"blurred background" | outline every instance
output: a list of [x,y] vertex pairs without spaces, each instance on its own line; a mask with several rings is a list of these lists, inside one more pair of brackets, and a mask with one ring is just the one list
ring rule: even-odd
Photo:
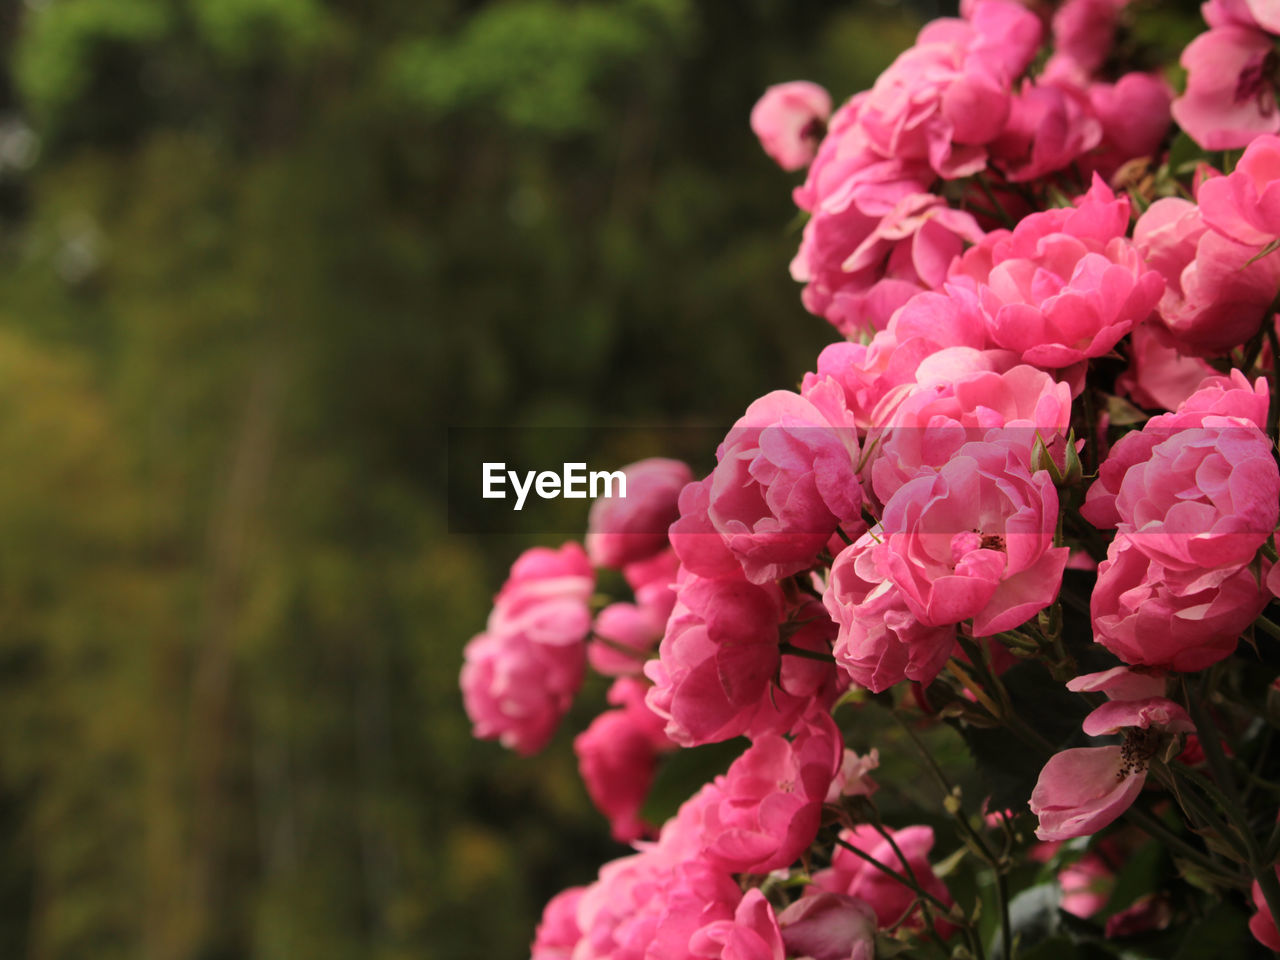
[[[943,5],[819,0],[414,0],[0,0],[0,958],[192,960],[498,960],[524,957],[543,902],[619,853],[577,779],[570,738],[603,705],[603,686],[590,686],[547,756],[530,762],[471,739],[456,685],[463,644],[483,626],[490,599],[522,546],[561,541],[532,526],[499,536],[451,532],[445,494],[447,426],[730,423],[756,395],[797,382],[831,332],[803,311],[786,269],[799,237],[788,179],[758,149],[746,120],[766,84],[803,77],[824,83],[838,99],[865,86]],[[585,522],[578,502],[566,530]]]

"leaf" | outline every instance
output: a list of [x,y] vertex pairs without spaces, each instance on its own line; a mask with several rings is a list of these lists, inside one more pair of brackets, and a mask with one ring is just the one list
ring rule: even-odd
[[1116,396],[1108,396],[1107,401],[1107,411],[1111,426],[1130,426],[1146,422],[1150,416],[1128,401]]

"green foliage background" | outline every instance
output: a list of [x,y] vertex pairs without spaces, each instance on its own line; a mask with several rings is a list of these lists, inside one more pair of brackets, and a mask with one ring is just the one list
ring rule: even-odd
[[[617,852],[577,780],[568,731],[535,763],[471,740],[456,687],[462,644],[482,627],[490,598],[519,548],[550,539],[534,528],[499,538],[448,534],[445,429],[448,425],[728,422],[759,392],[797,380],[829,333],[802,310],[785,268],[797,242],[786,178],[758,151],[746,120],[765,84],[805,76],[846,92],[863,87],[912,36],[917,12],[880,4],[801,2],[367,0],[0,0],[0,544],[0,956],[49,960],[446,959],[523,957],[543,901]],[[585,692],[577,726],[602,705],[601,686]]]

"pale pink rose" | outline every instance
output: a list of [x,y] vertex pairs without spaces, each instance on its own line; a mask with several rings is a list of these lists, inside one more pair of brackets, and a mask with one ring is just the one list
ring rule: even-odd
[[[806,896],[820,895],[820,891],[835,892],[860,899],[871,905],[881,929],[899,924],[917,901],[910,888],[889,876],[840,844],[833,851],[831,866],[813,874],[813,885],[806,890]],[[853,829],[840,831],[840,840],[858,849],[894,872],[906,875],[908,866],[923,889],[944,903],[951,904],[951,897],[944,883],[935,874],[927,856],[934,845],[934,830],[927,826],[913,826],[889,832],[905,859],[905,865],[888,841],[873,826],[864,824]],[[920,929],[924,922],[917,906],[905,923],[909,928]],[[935,919],[937,931],[944,937],[952,927],[946,920]]]
[[576,914],[579,903],[586,887],[572,887],[561,892],[549,901],[544,909],[531,949],[531,960],[571,960],[576,946],[582,935],[577,924]]
[[[1216,371],[1200,357],[1182,355],[1175,348],[1163,345],[1149,323],[1134,328],[1130,338],[1129,350],[1130,366],[1116,380],[1117,391],[1127,395],[1133,402],[1144,407],[1173,411],[1192,394],[1206,377],[1214,375]],[[1167,286],[1166,297],[1170,294]]]
[[585,545],[592,562],[599,567],[617,568],[646,559],[662,551],[667,545],[667,529],[679,515],[677,500],[683,487],[693,479],[689,467],[676,459],[650,458],[624,467],[622,471],[626,477],[626,496],[599,498],[590,507]]
[[1228,150],[1247,146],[1256,136],[1280,132],[1280,113],[1277,109],[1275,83],[1270,75],[1273,39],[1259,30],[1241,26],[1226,25],[1208,30],[1192,41],[1183,51],[1180,61],[1188,73],[1185,93],[1172,103],[1173,118],[1205,150]]
[[1208,376],[1174,413],[1160,415],[1149,419],[1141,431],[1131,431],[1114,444],[1100,468],[1098,477],[1089,489],[1080,513],[1098,528],[1113,528],[1122,522],[1116,506],[1116,498],[1125,477],[1131,468],[1148,460],[1156,446],[1177,431],[1201,427],[1212,418],[1229,418],[1261,428],[1266,423],[1269,393],[1266,378],[1259,378],[1252,384],[1242,372],[1233,369],[1228,377]]
[[825,802],[833,804],[838,803],[845,797],[874,795],[879,785],[871,778],[870,773],[879,767],[879,751],[873,747],[866,755],[860,756],[851,749],[845,748],[840,766],[828,792]]
[[1052,19],[1052,34],[1054,53],[1046,66],[1046,75],[1082,82],[1088,79],[1103,66],[1112,49],[1119,14],[1129,0],[1068,0],[1056,10]]
[[1145,759],[1138,770],[1133,769],[1133,761],[1126,755],[1127,745],[1067,749],[1056,754],[1045,764],[1030,798],[1030,810],[1040,819],[1035,835],[1042,840],[1064,840],[1092,834],[1113,822],[1131,806],[1145,783]]
[[1052,546],[1058,511],[1058,495],[1047,472],[1031,473],[1016,447],[998,443],[965,444],[941,469],[923,474],[900,487],[884,507],[882,542],[871,548],[877,565],[899,590],[910,612],[926,626],[945,626],[973,618],[973,636],[988,636],[1014,627],[1053,602],[1058,592],[1069,550]]
[[[1180,198],[1164,198],[1155,202],[1138,220],[1133,241],[1150,266],[1159,272],[1167,282],[1156,312],[1156,331],[1164,342],[1189,356],[1222,355],[1255,335],[1280,287],[1280,258],[1256,258],[1259,249],[1239,243],[1207,228],[1201,207]],[[1201,190],[1223,178],[1207,180]]]
[[1080,859],[1062,868],[1057,877],[1062,893],[1059,906],[1063,910],[1075,916],[1086,918],[1092,917],[1106,906],[1115,883],[1115,873],[1097,853],[1086,852]]
[[813,841],[819,827],[822,804],[842,760],[842,736],[829,715],[818,710],[803,720],[792,742],[775,733],[761,736],[732,764],[726,774],[714,780],[716,800],[703,808],[704,855],[709,861],[733,873],[763,873],[791,865]]
[[504,746],[529,755],[546,745],[581,684],[585,662],[585,641],[591,620],[588,603],[594,586],[594,575],[584,550],[573,542],[557,550],[536,547],[520,555],[498,595],[485,630],[466,646],[460,680],[465,706],[477,739],[498,739]]
[[744,733],[770,696],[769,686],[779,667],[778,628],[782,612],[782,595],[775,585],[752,585],[739,574],[737,578],[708,579],[682,569],[678,583],[677,602],[659,648],[659,658],[648,662],[643,671],[654,684],[646,699],[652,710],[667,721],[667,735],[684,746],[723,740]]
[[1257,249],[1280,238],[1280,136],[1264,135],[1256,138],[1248,146],[1232,173],[1226,176],[1212,177],[1201,184],[1197,196],[1205,221],[1210,227],[1231,239]]
[[1074,678],[1066,683],[1067,689],[1073,692],[1103,692],[1110,700],[1134,701],[1163,696],[1166,691],[1166,682],[1164,673],[1160,671],[1139,672],[1128,667],[1120,666]]
[[856,471],[860,456],[855,418],[846,406],[842,386],[830,379],[808,385],[803,396],[789,391],[775,391],[753,402],[717,450],[718,463],[712,474],[708,516],[750,581],[764,584],[809,568],[839,524],[860,520],[862,497]]
[[1132,544],[1131,538],[1122,534],[1111,543],[1106,560],[1099,566],[1098,579],[1091,597],[1091,615],[1095,639],[1127,663],[1180,671],[1201,670],[1233,653],[1243,632],[1263,610],[1270,598],[1247,566],[1198,576],[1164,569]]
[[1125,235],[1129,219],[1129,199],[1117,196],[1095,175],[1093,186],[1074,208],[1058,208],[1028,215],[1011,231],[996,231],[964,254],[952,267],[953,278],[975,281],[993,344],[1017,352],[1026,363],[1045,368],[1062,368],[1109,352],[1134,325],[1146,319],[1160,299],[1165,284],[1160,274],[1145,265],[1141,256]]
[[[1251,887],[1251,898],[1255,911],[1249,921],[1250,932],[1263,945],[1274,951],[1280,951],[1280,932],[1277,928],[1277,922],[1268,905],[1259,883],[1255,880]],[[1277,876],[1280,879],[1280,868],[1276,868]]]
[[[1258,29],[1261,25],[1250,10],[1253,0],[1208,0],[1201,4],[1202,15],[1209,26],[1214,28],[1232,25]],[[1262,0],[1264,4],[1270,0]]]
[[1274,0],[1244,0],[1244,3],[1252,17],[1261,28],[1273,34],[1280,34],[1280,9]]
[[805,81],[793,81],[768,87],[751,111],[750,124],[764,151],[785,171],[799,170],[811,161],[825,132],[825,123],[831,113],[832,105],[830,95],[819,85]]
[[984,145],[999,135],[1009,110],[1009,87],[1031,61],[1039,45],[1042,29],[1037,17],[1018,4],[996,0],[975,4],[970,20],[940,19],[930,23],[920,32],[916,44],[897,58],[881,75],[863,102],[859,122],[872,146],[884,156],[928,160],[935,173],[951,180],[976,173],[987,165]]
[[874,909],[864,901],[844,894],[825,891],[802,897],[791,904],[778,915],[778,922],[784,943],[790,956],[805,957],[814,960],[873,960],[875,953],[875,937],[878,923]]
[[651,828],[638,817],[653,779],[659,754],[676,747],[664,734],[664,720],[650,711],[645,702],[646,684],[632,678],[624,678],[614,682],[607,699],[619,708],[601,713],[585,731],[575,738],[574,747],[583,781],[594,804],[609,820],[615,840],[627,843],[646,835]]
[[1011,109],[1005,128],[990,145],[991,157],[1011,182],[1028,182],[1066,168],[1102,143],[1103,127],[1095,115],[1088,95],[1082,88],[1048,82],[1034,83],[1028,79],[1011,102]]
[[900,486],[928,467],[941,467],[967,442],[983,441],[1002,442],[1024,448],[1028,463],[1038,437],[1048,444],[1054,436],[1067,434],[1071,413],[1071,390],[1067,384],[1058,382],[1039,369],[1023,364],[1001,372],[979,370],[972,372],[955,371],[951,377],[935,380],[927,385],[918,384],[905,393],[888,416],[881,417],[881,430],[873,431],[869,439],[877,441],[871,472],[875,494],[885,503]]
[[758,888],[753,888],[745,894],[736,909],[732,920],[718,920],[699,929],[688,942],[690,957],[704,960],[784,960],[785,950],[777,919],[769,902]]
[[833,652],[838,664],[857,685],[878,693],[906,679],[928,684],[937,676],[956,646],[955,626],[925,626],[909,610],[900,591],[879,568],[872,550],[877,540],[869,534],[839,554],[833,563],[823,602],[840,628]]
[[1122,76],[1114,83],[1093,83],[1088,86],[1087,93],[1092,110],[1102,128],[1102,139],[1097,149],[1085,159],[1085,169],[1096,169],[1108,177],[1125,161],[1136,158],[1157,156],[1172,123],[1171,106],[1175,93],[1163,77],[1153,73],[1132,72]]

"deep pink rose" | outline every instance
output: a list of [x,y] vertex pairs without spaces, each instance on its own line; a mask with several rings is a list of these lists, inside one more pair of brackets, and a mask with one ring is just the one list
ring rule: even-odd
[[577,907],[586,887],[572,887],[561,892],[551,899],[545,907],[532,944],[530,960],[570,960],[581,936],[576,917]]
[[672,549],[684,570],[704,578],[741,577],[741,566],[710,519],[708,513],[714,476],[710,475],[702,480],[688,484],[681,492],[678,502],[680,517],[670,526],[669,537]]
[[630,842],[644,836],[650,829],[639,816],[654,776],[658,755],[676,746],[665,736],[663,719],[652,713],[644,701],[647,684],[632,678],[622,678],[614,683],[607,700],[619,708],[601,713],[585,731],[575,738],[574,747],[583,781],[594,804],[610,821],[614,838],[620,842]]
[[769,902],[758,888],[753,888],[745,894],[736,909],[732,920],[718,920],[699,929],[688,942],[691,957],[708,960],[784,960],[785,950],[777,919]]
[[770,696],[769,686],[779,667],[779,627],[783,599],[776,585],[752,585],[738,574],[737,578],[708,579],[682,569],[678,583],[677,601],[659,649],[659,658],[648,662],[643,671],[654,684],[647,697],[650,708],[667,721],[667,735],[685,747],[722,740],[744,733]]
[[1083,89],[1070,85],[1028,81],[1011,101],[1010,115],[1004,129],[990,147],[994,161],[1012,182],[1025,182],[1039,179],[1050,173],[1066,168],[1099,145],[1103,137],[1103,127],[1095,115],[1088,95]]
[[1042,840],[1063,840],[1092,834],[1113,822],[1130,807],[1141,791],[1145,781],[1145,765],[1140,772],[1132,772],[1126,758],[1124,745],[1072,748],[1055,754],[1044,767],[1030,798],[1030,808],[1040,821],[1035,835]]
[[827,609],[839,626],[839,633],[833,652],[838,664],[857,685],[880,693],[906,678],[928,684],[941,671],[956,645],[955,626],[925,626],[909,610],[900,591],[878,567],[873,550],[876,541],[869,533],[839,554],[832,567],[824,598]]
[[1102,139],[1097,149],[1084,160],[1085,169],[1096,169],[1108,177],[1127,160],[1143,157],[1156,157],[1172,123],[1171,109],[1174,93],[1166,81],[1156,73],[1131,72],[1122,76],[1114,83],[1091,83],[1086,91],[1092,110],[1102,127]]
[[[1255,259],[1260,249],[1242,244],[1206,227],[1201,208],[1182,198],[1158,199],[1137,221],[1133,241],[1150,266],[1164,277],[1166,284],[1156,312],[1157,330],[1164,341],[1186,355],[1211,356],[1224,354],[1255,335],[1280,287],[1280,258],[1266,257]],[[1205,182],[1201,190],[1225,179],[1219,177]]]
[[823,891],[796,900],[780,913],[777,918],[783,941],[790,956],[805,957],[814,960],[874,960],[877,919],[874,909],[865,901],[840,893]]
[[597,498],[590,509],[585,544],[592,562],[601,567],[618,568],[653,556],[667,547],[667,528],[679,515],[677,500],[681,489],[693,479],[689,467],[681,461],[662,458],[651,458],[626,466],[622,471],[626,477],[626,497]]
[[1243,632],[1260,614],[1270,599],[1247,566],[1223,569],[1199,575],[1165,569],[1132,544],[1132,538],[1121,534],[1111,543],[1107,558],[1100,566],[1091,601],[1091,614],[1095,639],[1127,663],[1183,671],[1203,669],[1233,653]]
[[925,473],[900,487],[884,507],[882,542],[871,549],[877,565],[900,591],[908,609],[926,626],[945,626],[973,618],[973,636],[988,636],[1016,626],[1051,603],[1057,595],[1069,550],[1052,546],[1058,511],[1058,495],[1047,472],[1031,473],[1019,448],[999,443],[970,443],[939,469]]
[[1230,239],[1258,249],[1280,238],[1280,136],[1264,135],[1256,138],[1248,146],[1232,173],[1226,176],[1210,178],[1201,184],[1197,196],[1207,225]]
[[805,81],[793,81],[770,86],[751,110],[750,123],[764,150],[783,170],[792,171],[804,167],[812,160],[825,131],[825,123],[831,113],[831,96],[819,85]]
[[1173,118],[1205,150],[1228,150],[1247,146],[1256,136],[1280,132],[1280,113],[1277,109],[1274,70],[1273,38],[1258,30],[1236,25],[1226,25],[1208,30],[1189,43],[1179,60],[1188,73],[1185,93],[1172,103]]
[[546,745],[581,684],[585,662],[585,640],[591,621],[588,603],[594,586],[594,574],[584,551],[576,543],[567,543],[559,550],[536,548],[527,551],[517,560],[496,599],[485,632],[472,639],[465,651],[460,680],[465,706],[477,739],[498,739],[504,746],[529,755]]
[[1130,206],[1126,197],[1118,198],[1096,175],[1093,186],[1074,208],[1053,209],[1026,216],[1013,231],[991,232],[979,245],[966,252],[952,268],[953,277],[975,281],[994,344],[1018,353],[1026,363],[1045,368],[1061,368],[1107,353],[1136,324],[1146,319],[1158,302],[1165,286],[1160,274],[1145,265],[1140,254],[1126,237]]
[[1184,402],[1199,386],[1206,377],[1214,375],[1215,371],[1203,359],[1193,356],[1184,356],[1173,347],[1164,345],[1148,323],[1135,328],[1131,335],[1129,347],[1130,366],[1117,379],[1117,391],[1126,395],[1139,406],[1173,411]]
[[805,718],[792,742],[775,733],[761,736],[714,782],[715,800],[703,809],[704,854],[709,861],[733,873],[763,873],[792,864],[813,841],[819,827],[822,805],[842,760],[842,737],[828,713],[817,711]]
[[717,451],[718,464],[712,475],[708,516],[751,582],[766,583],[791,575],[809,567],[839,524],[860,521],[862,497],[856,471],[860,457],[856,423],[846,405],[842,386],[832,379],[807,385],[804,395],[777,390],[752,403]]
[[[831,866],[814,874],[813,884],[806,892],[806,896],[820,895],[820,891],[839,893],[863,900],[871,906],[881,928],[897,925],[917,900],[910,888],[889,876],[839,844],[833,852]],[[853,829],[840,831],[840,841],[858,849],[892,871],[906,875],[908,867],[924,890],[948,905],[952,900],[945,885],[934,872],[928,858],[934,843],[934,830],[927,826],[913,826],[889,831],[906,861],[905,865],[888,841],[872,826],[863,824]],[[906,924],[918,930],[923,924],[918,906]],[[936,920],[937,928],[943,937],[952,928],[946,920]]]

